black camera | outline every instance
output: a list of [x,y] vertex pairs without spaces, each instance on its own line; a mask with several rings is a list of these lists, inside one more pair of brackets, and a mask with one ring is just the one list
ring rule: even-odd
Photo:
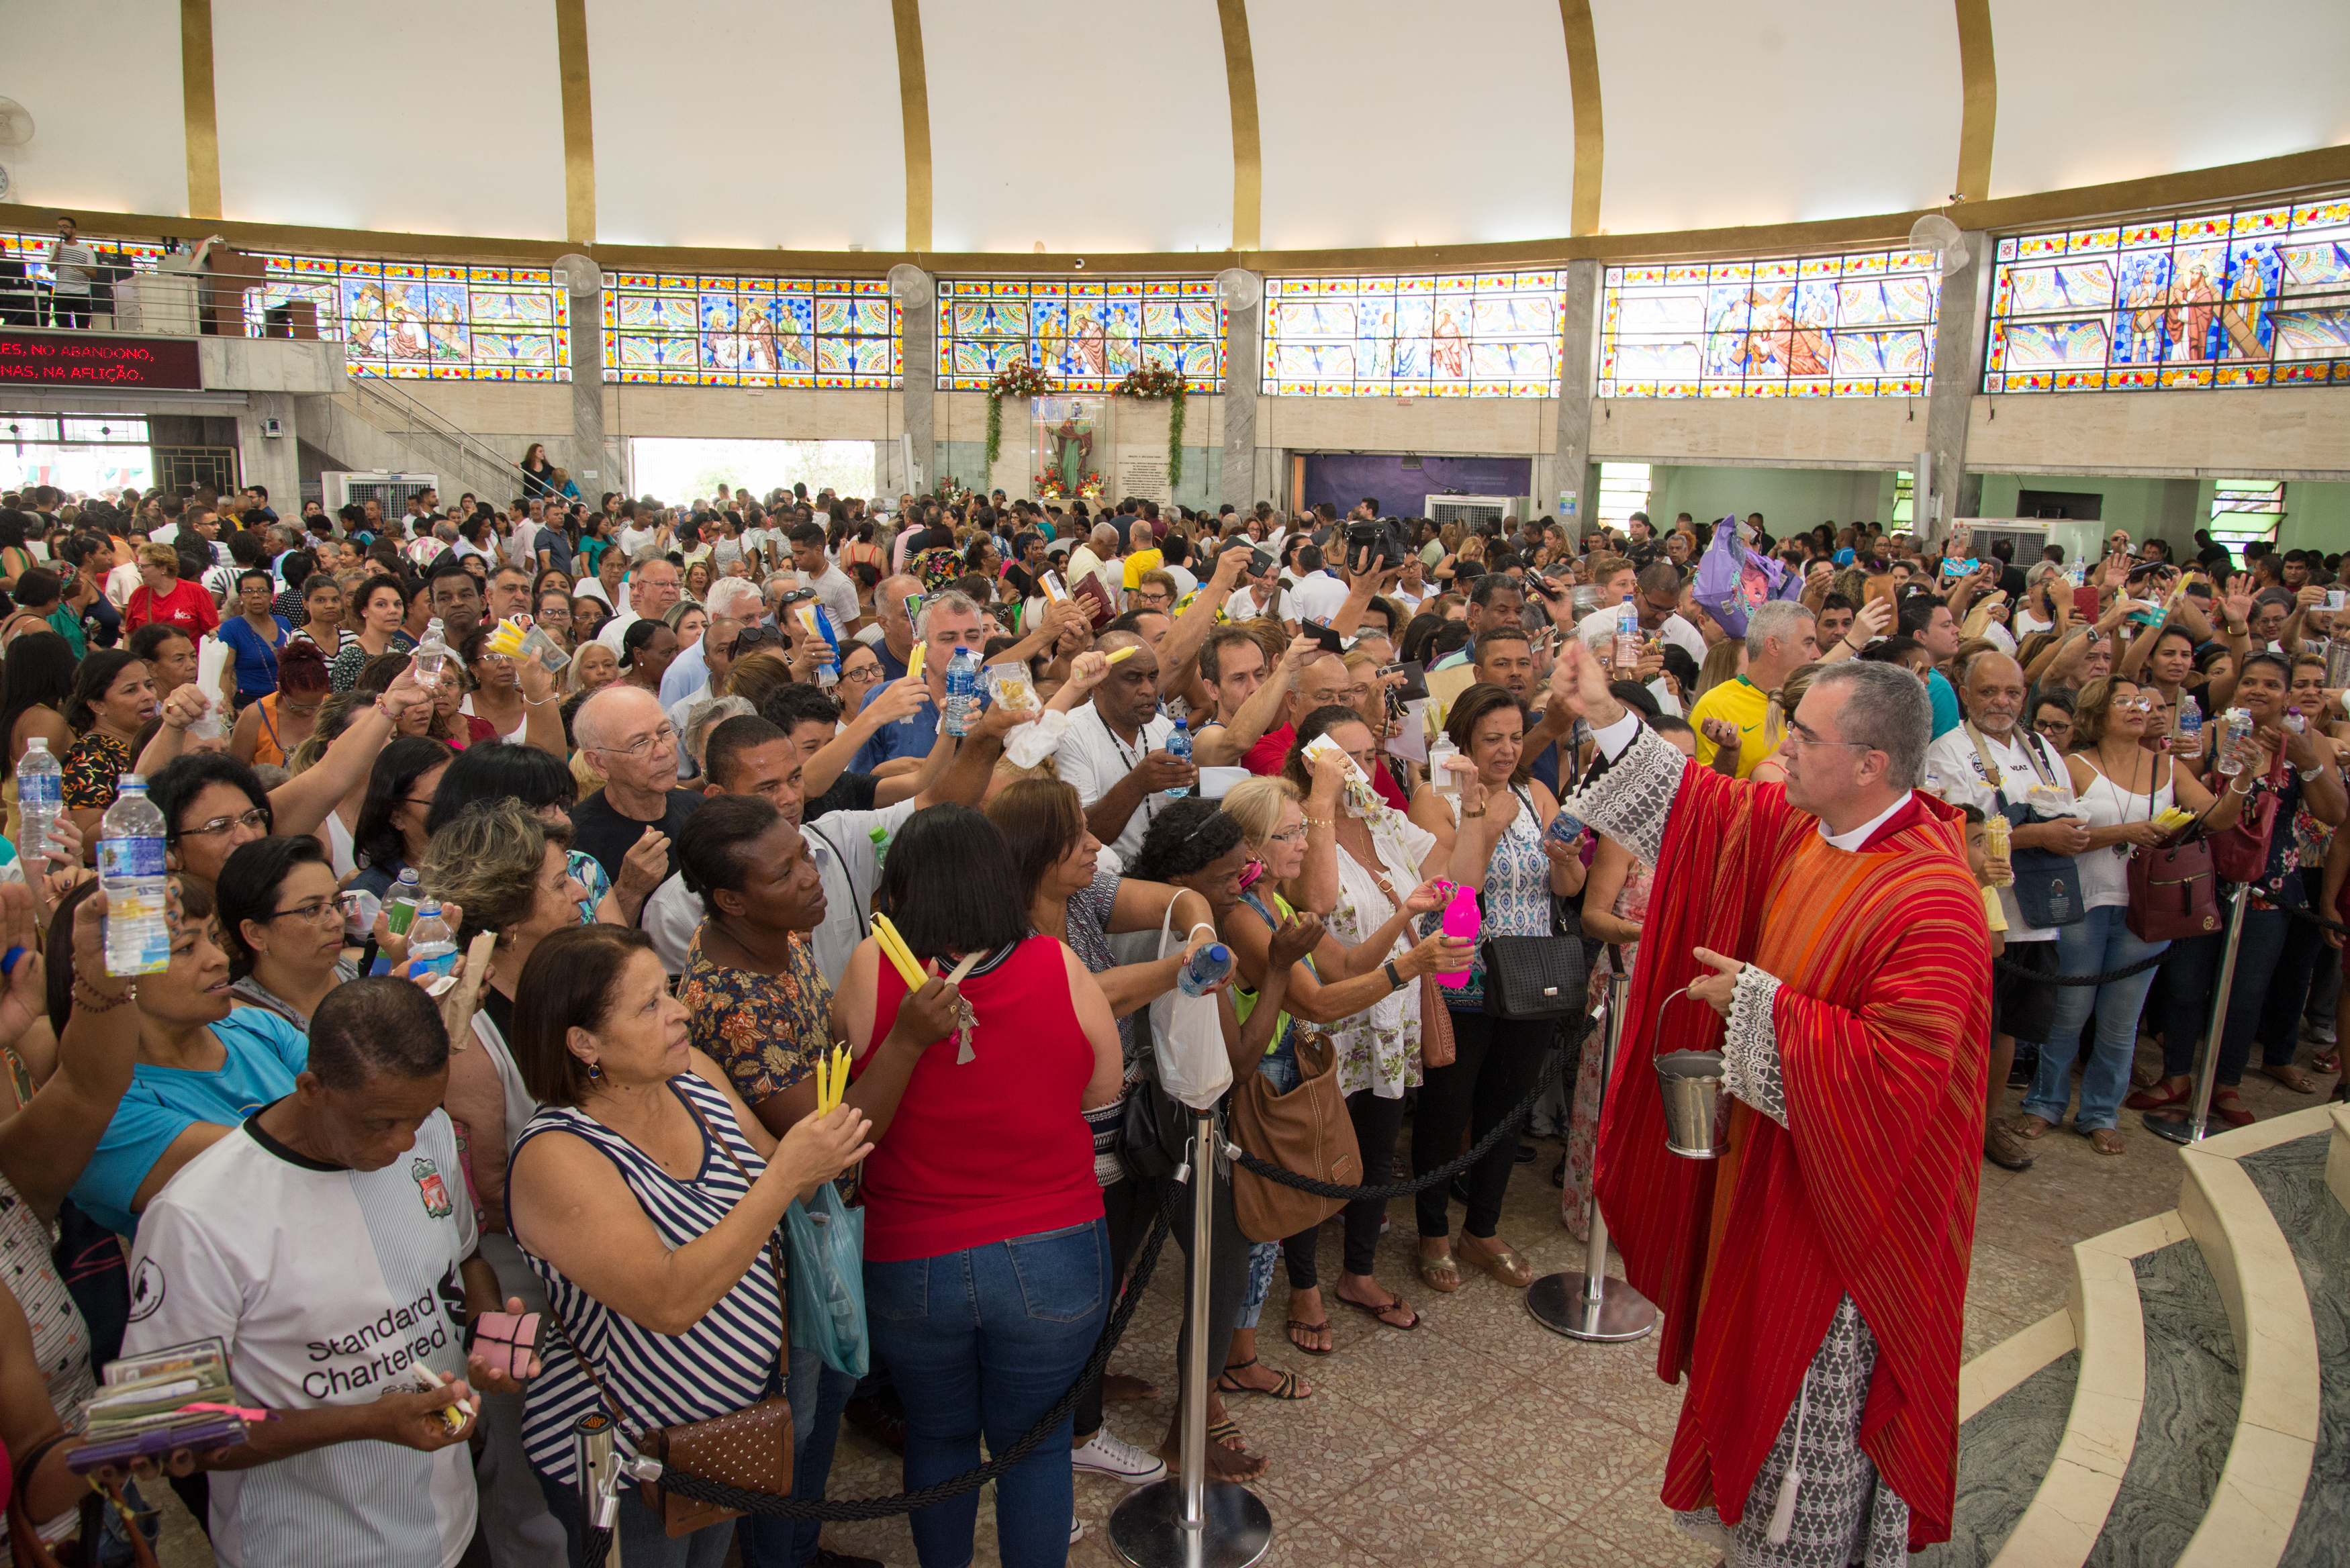
[[1372,521],[1355,521],[1346,526],[1346,562],[1350,570],[1365,570],[1365,552],[1369,551],[1368,570],[1382,571],[1401,562],[1411,553],[1402,521],[1391,517]]

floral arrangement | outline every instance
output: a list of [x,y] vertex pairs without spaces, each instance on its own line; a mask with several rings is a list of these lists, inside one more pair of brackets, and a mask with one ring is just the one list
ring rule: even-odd
[[[1066,499],[1070,493],[1057,470],[1047,470],[1033,476],[1032,483],[1036,500]],[[1099,499],[1105,487],[1105,482],[1098,471],[1087,470],[1081,477],[1076,493],[1079,497],[1090,500]]]
[[1047,394],[1051,389],[1051,380],[1040,369],[1024,362],[1009,367],[997,374],[989,384],[987,394],[987,420],[985,447],[985,459],[991,469],[997,460],[1001,444],[1003,400],[1007,398],[1030,399]]
[[1170,488],[1180,484],[1182,470],[1182,438],[1186,419],[1187,382],[1180,371],[1155,363],[1129,371],[1113,390],[1115,395],[1146,400],[1166,400],[1170,402],[1169,434],[1168,472]]

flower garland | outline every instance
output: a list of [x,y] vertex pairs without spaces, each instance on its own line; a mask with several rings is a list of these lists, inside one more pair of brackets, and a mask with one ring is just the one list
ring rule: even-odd
[[990,382],[987,392],[987,419],[985,446],[985,460],[991,470],[998,459],[1002,431],[1002,402],[1006,398],[1032,399],[1049,393],[1052,382],[1040,369],[1024,362],[1003,369]]
[[1156,363],[1128,372],[1114,390],[1115,395],[1147,400],[1170,400],[1169,433],[1168,474],[1170,490],[1180,484],[1182,472],[1182,438],[1186,420],[1187,381],[1180,372]]

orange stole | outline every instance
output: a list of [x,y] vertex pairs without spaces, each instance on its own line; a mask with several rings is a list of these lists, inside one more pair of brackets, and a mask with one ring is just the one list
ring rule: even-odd
[[[1605,1109],[1597,1184],[1634,1283],[1662,1307],[1659,1372],[1668,1382],[1691,1376],[1662,1495],[1676,1509],[1714,1504],[1734,1524],[1841,1295],[1851,1293],[1880,1344],[1861,1444],[1912,1511],[1911,1548],[1948,1538],[1955,1489],[1956,1381],[1979,1165],[1988,1019],[1988,944],[1980,898],[1965,867],[1957,813],[1918,796],[1857,853],[1827,846],[1812,817],[1787,805],[1782,787],[1731,782],[1693,767],[1685,770],[1660,867],[1630,1009],[1625,1057]],[[1700,971],[1688,950],[1700,944],[1749,960],[1783,981],[1774,1012],[1791,1128],[1741,1106],[1733,1113],[1731,1156],[1711,1168],[1665,1153],[1660,1105],[1648,1061],[1660,1000]],[[1719,1048],[1722,1024],[1710,1009],[1682,1000],[1665,1012],[1659,1051]]]

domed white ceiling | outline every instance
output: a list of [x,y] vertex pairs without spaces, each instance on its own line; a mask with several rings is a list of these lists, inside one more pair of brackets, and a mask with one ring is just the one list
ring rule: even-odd
[[[2350,143],[2350,6],[2338,0],[2240,0],[2221,13],[2178,0],[1807,0],[1799,5],[1730,0],[1091,0],[1078,6],[961,0],[448,0],[325,5],[286,0],[0,0],[0,92],[32,110],[37,136],[0,154],[23,204],[344,229],[664,245],[1061,253],[1427,246],[1821,220],[1936,206],[1970,182],[1993,197],[2154,176]],[[211,107],[182,44],[210,14]],[[1577,108],[1578,71],[1598,98]]]

